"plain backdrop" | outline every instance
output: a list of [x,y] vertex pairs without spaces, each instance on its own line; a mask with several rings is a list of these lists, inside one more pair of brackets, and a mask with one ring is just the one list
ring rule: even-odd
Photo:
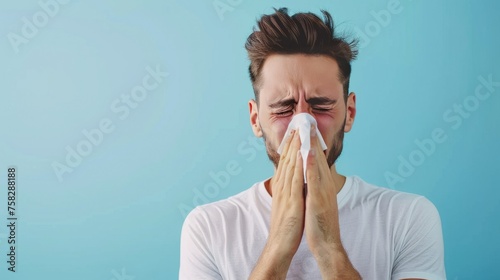
[[[445,245],[446,272],[449,279],[497,279],[500,245],[499,143],[500,139],[500,36],[499,2],[495,1],[250,1],[246,0],[194,1],[82,1],[29,0],[2,2],[0,6],[0,263],[0,279],[127,279],[134,276],[136,280],[174,279],[178,277],[180,233],[185,214],[199,204],[219,200],[235,194],[272,175],[273,169],[265,153],[262,140],[254,137],[249,124],[248,101],[253,95],[247,71],[249,62],[244,47],[245,41],[260,16],[285,5],[291,13],[326,10],[332,13],[339,31],[361,38],[359,57],[353,64],[351,88],[357,95],[357,116],[352,132],[346,134],[343,153],[337,164],[339,172],[346,175],[356,175],[373,184],[426,196],[436,205],[441,215]],[[7,183],[7,167],[17,167],[16,273],[8,272]],[[157,86],[144,89],[144,80]]]

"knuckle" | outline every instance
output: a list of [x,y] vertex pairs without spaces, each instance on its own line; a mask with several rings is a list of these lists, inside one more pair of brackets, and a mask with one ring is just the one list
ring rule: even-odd
[[279,160],[279,164],[281,165],[286,164],[286,160],[287,156],[283,153],[280,158]]
[[286,156],[283,160],[283,161],[284,166],[287,170],[290,162],[290,159],[287,157]]
[[288,155],[286,155],[283,153],[280,158],[279,164],[286,165],[287,165],[290,160],[287,156]]

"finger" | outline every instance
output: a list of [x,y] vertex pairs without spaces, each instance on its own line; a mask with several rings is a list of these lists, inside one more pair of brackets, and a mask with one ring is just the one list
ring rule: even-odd
[[285,158],[287,155],[289,147],[293,139],[295,134],[295,130],[292,130],[290,135],[287,138],[282,152],[280,156],[280,159],[278,164],[278,168],[276,174],[276,180],[280,179],[282,173],[283,165],[284,167]]
[[303,197],[304,180],[303,169],[303,161],[302,156],[299,149],[299,151],[297,151],[296,161],[295,165],[293,178],[292,185],[291,195],[295,197]]
[[287,137],[285,145],[281,154],[281,158],[285,157],[287,154],[290,146],[293,141],[295,134],[296,134],[296,130],[292,130],[289,136]]
[[[329,172],[329,168],[327,162],[326,156],[318,136],[316,126],[312,124],[311,129],[311,134],[310,132],[311,138],[312,148],[316,149],[317,153],[316,154],[316,159],[318,162],[318,166],[319,176],[321,176],[325,172]],[[323,162],[326,164],[319,164]]]
[[317,134],[317,128],[315,125],[311,125],[311,130],[310,134],[311,140],[311,148],[317,148],[319,152],[323,150],[321,144],[321,143]]
[[289,187],[288,188],[290,191],[292,184],[292,182],[295,171],[297,153],[299,152],[300,143],[300,139],[298,133],[294,136],[293,142],[292,140],[290,151],[289,149],[289,154],[286,158],[286,166],[284,171],[286,172],[285,179],[285,185]]
[[321,175],[318,168],[317,154],[317,149],[315,148],[311,148],[307,160],[307,169],[306,174],[308,186],[309,191],[316,188],[320,184],[321,176]]

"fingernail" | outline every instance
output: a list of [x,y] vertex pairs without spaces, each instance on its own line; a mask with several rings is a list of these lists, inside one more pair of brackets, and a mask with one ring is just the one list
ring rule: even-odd
[[310,152],[311,155],[314,156],[315,156],[315,149],[311,149]]

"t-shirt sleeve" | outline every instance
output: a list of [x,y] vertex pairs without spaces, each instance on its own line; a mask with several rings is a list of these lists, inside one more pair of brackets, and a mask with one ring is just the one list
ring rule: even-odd
[[186,218],[183,225],[181,235],[179,280],[212,279],[222,279],[222,278],[218,271],[212,252],[208,236],[208,226],[206,218],[203,214],[203,211],[198,207],[193,210],[190,213]]
[[412,204],[408,211],[408,217],[404,227],[403,234],[400,241],[400,245],[395,257],[392,275],[392,279],[418,278],[425,279],[435,279],[442,280],[446,279],[444,263],[444,248],[440,216],[435,206],[429,200],[424,197],[418,197]]

